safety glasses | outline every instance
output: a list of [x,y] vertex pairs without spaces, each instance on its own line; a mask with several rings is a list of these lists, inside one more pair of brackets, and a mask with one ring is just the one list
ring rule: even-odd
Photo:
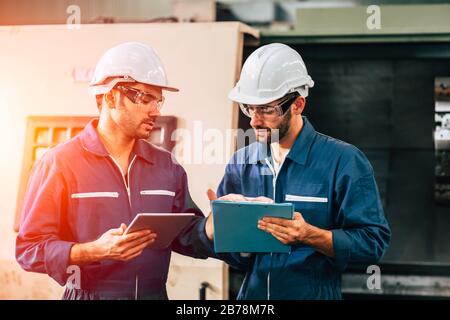
[[239,103],[240,108],[243,113],[247,116],[251,118],[257,113],[265,117],[280,116],[284,115],[284,114],[295,100],[298,96],[297,92],[288,95],[275,105],[251,105]]
[[113,87],[126,96],[129,100],[135,104],[140,105],[149,105],[153,107],[158,110],[162,110],[161,109],[164,103],[164,97],[158,98],[152,94],[147,92],[142,91],[137,89],[122,85],[117,85]]

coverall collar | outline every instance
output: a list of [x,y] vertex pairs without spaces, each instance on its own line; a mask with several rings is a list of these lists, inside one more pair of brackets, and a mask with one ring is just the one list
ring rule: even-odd
[[[105,157],[110,155],[101,141],[96,129],[98,124],[98,118],[97,118],[90,121],[80,135],[81,142],[84,149],[96,155]],[[132,151],[132,155],[136,155],[142,158],[148,162],[154,164],[154,159],[153,152],[151,144],[146,141],[142,139],[137,139],[133,147]]]
[[307,161],[310,151],[312,143],[315,137],[316,131],[312,125],[305,116],[302,116],[303,122],[303,126],[294,143],[290,151],[287,156],[287,157],[301,165],[305,165]]

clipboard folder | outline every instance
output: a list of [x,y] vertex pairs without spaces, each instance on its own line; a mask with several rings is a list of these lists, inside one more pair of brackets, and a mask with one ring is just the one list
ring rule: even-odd
[[212,201],[212,209],[214,228],[214,248],[216,253],[233,252],[243,252],[247,253],[254,252],[267,252],[290,253],[291,247],[282,243],[270,234],[257,228],[257,222],[264,217],[268,216],[292,219],[294,210],[292,203],[278,203],[274,204],[270,203],[250,202],[234,202],[219,200]]

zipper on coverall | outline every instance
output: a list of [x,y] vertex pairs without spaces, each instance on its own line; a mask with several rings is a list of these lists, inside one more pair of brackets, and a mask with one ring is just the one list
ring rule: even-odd
[[[126,182],[124,177],[123,172],[120,166],[115,160],[112,156],[109,155],[115,165],[116,165],[119,170],[125,187],[127,191],[127,195],[130,209],[130,212],[132,212],[131,200],[130,185],[130,172],[133,164],[136,158],[135,154],[128,168],[127,176],[127,180]],[[138,298],[138,294],[139,278],[137,274],[135,276],[135,293],[134,297],[136,301]]]

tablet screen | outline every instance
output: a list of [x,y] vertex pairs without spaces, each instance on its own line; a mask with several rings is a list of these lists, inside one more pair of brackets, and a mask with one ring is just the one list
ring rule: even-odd
[[195,218],[195,214],[191,213],[139,213],[133,220],[125,231],[126,234],[146,229],[150,229],[157,234],[156,241],[147,248],[152,249],[166,249],[185,227]]

